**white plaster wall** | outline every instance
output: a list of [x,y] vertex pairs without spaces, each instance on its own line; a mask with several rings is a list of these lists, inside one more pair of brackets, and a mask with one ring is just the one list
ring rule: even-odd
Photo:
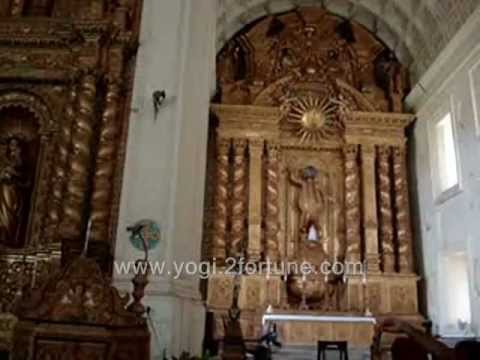
[[[200,261],[200,257],[209,105],[214,70],[215,48],[216,0],[144,0],[140,45],[137,62],[125,168],[115,254],[115,261],[131,261],[142,257],[142,253],[134,249],[129,242],[126,227],[141,219],[152,219],[160,224],[162,232],[162,244],[150,253],[150,261],[164,261],[171,266],[173,262]],[[150,277],[145,304],[151,307],[152,342],[153,358],[160,358],[163,349],[167,349],[168,353],[176,355],[183,351],[199,354],[203,339],[205,309],[200,299],[198,278],[194,276],[177,279],[165,274]],[[151,93],[165,88],[167,97],[155,120]],[[122,289],[129,289],[131,276],[115,274],[115,284]]]
[[[477,337],[480,333],[480,294],[477,290],[480,285],[480,272],[474,269],[475,261],[480,262],[480,141],[479,130],[474,109],[475,103],[480,100],[480,66],[477,74],[478,80],[478,88],[475,97],[471,90],[470,77],[471,69],[480,64],[480,36],[478,31],[479,15],[478,10],[457,35],[423,79],[407,100],[417,114],[417,120],[415,125],[413,146],[415,162],[414,168],[419,214],[419,233],[423,255],[424,275],[426,279],[428,314],[441,333],[446,334],[445,317],[446,301],[452,294],[446,283],[445,269],[442,265],[441,259],[442,255],[460,252],[467,253],[470,289],[469,293],[473,323],[473,330]],[[445,106],[449,107],[454,119],[454,133],[460,173],[460,192],[443,203],[437,203],[433,192],[435,179],[431,154],[432,124],[439,109]]]

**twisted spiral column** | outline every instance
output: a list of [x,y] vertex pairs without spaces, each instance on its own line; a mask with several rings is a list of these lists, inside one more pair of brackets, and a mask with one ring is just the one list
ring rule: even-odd
[[393,174],[394,178],[395,210],[396,237],[398,249],[398,263],[399,271],[403,273],[412,273],[414,270],[412,246],[412,240],[410,212],[409,204],[407,174],[406,155],[406,151],[404,147],[395,147],[393,151]]
[[379,220],[380,242],[382,251],[383,269],[386,272],[394,272],[395,268],[395,256],[393,228],[392,201],[392,188],[390,168],[391,160],[391,147],[382,145],[378,147],[377,151],[378,155],[378,170],[378,191],[379,213]]
[[75,116],[77,97],[77,84],[73,83],[70,88],[69,99],[65,109],[65,115],[60,130],[61,134],[57,149],[52,181],[51,196],[47,220],[46,237],[49,239],[54,239],[56,235],[61,215],[61,204],[63,199],[67,177],[67,170],[69,162],[70,147],[72,136],[72,125]]
[[232,223],[231,234],[231,241],[229,251],[229,256],[236,257],[243,255],[243,244],[246,237],[246,230],[245,225],[247,200],[246,187],[247,176],[246,175],[246,151],[247,141],[244,139],[233,139],[233,181],[232,204],[231,225]]
[[265,217],[266,251],[266,257],[273,262],[278,261],[278,235],[280,226],[279,225],[279,147],[275,144],[267,144],[267,156],[266,179],[266,205],[265,209],[266,213]]
[[[63,209],[63,217],[60,227],[60,232],[63,239],[79,241],[82,233],[82,216],[84,212],[89,179],[89,174],[92,151],[93,127],[95,120],[95,108],[96,86],[97,78],[91,71],[86,71],[81,77],[79,85],[77,109],[76,117],[74,121],[71,144],[72,146],[68,169],[68,180],[64,196]],[[81,247],[82,244],[75,244]]]
[[351,144],[346,146],[344,150],[345,162],[345,201],[346,223],[346,260],[353,263],[361,260],[361,228],[360,224],[361,220],[360,203],[360,175],[358,159],[359,153],[359,146]]
[[216,179],[215,197],[215,207],[214,211],[215,215],[213,227],[214,231],[213,232],[212,245],[210,251],[211,257],[215,259],[221,264],[226,258],[226,241],[227,219],[228,215],[227,211],[228,191],[229,169],[229,164],[230,140],[224,139],[219,139],[217,143]]
[[101,121],[98,148],[96,158],[92,198],[91,197],[92,240],[101,241],[108,241],[109,237],[109,230],[110,210],[113,197],[113,188],[112,184],[115,170],[115,162],[117,150],[117,137],[121,127],[118,122],[120,119],[119,115],[120,109],[121,89],[117,80],[109,78],[107,82],[106,102]]

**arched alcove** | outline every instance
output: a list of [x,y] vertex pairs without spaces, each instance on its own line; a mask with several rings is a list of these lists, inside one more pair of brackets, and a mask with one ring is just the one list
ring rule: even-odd
[[[336,329],[335,320],[321,325],[285,321],[278,326],[287,345],[306,344],[322,337],[322,326],[330,326],[329,340],[349,339],[354,346],[369,346],[373,328],[365,327],[364,338],[354,337],[361,329],[347,319],[350,314],[405,314],[418,319],[417,290],[410,223],[406,166],[405,128],[413,121],[413,115],[403,113],[403,99],[409,88],[409,77],[406,69],[386,45],[362,25],[330,13],[319,7],[303,7],[286,13],[265,17],[248,25],[227,42],[217,57],[217,75],[218,93],[211,107],[212,111],[205,216],[204,246],[207,258],[221,266],[237,268],[246,263],[251,265],[236,274],[216,274],[209,279],[206,299],[208,308],[221,320],[223,311],[239,308],[245,338],[259,338],[261,319],[257,317],[268,307],[296,317],[311,313],[316,316],[337,315],[348,324],[346,334]],[[356,273],[324,271],[326,263],[350,268],[367,263],[366,269]],[[223,328],[207,329],[215,337],[229,336],[229,322]],[[304,261],[314,269],[307,274],[295,271]]]

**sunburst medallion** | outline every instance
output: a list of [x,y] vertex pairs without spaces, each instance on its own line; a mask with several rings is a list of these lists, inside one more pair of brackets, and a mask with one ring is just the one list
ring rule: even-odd
[[297,97],[289,101],[289,106],[288,121],[298,126],[298,133],[302,142],[311,141],[317,141],[324,138],[327,138],[335,134],[338,126],[337,125],[336,112],[337,108],[335,104],[331,102],[327,96],[323,97],[316,96],[313,94]]

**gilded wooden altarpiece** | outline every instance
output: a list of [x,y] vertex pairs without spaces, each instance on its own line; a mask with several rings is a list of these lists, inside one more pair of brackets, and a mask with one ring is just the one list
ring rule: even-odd
[[[132,82],[133,67],[137,44],[141,5],[141,1],[127,0],[0,0],[0,276],[1,282],[0,313],[8,313],[25,287],[34,287],[60,263],[60,255],[78,254],[81,250],[87,222],[91,219],[92,227],[89,251],[108,269],[117,213],[127,125],[128,106]],[[1,334],[1,347],[10,347],[8,333],[14,321],[10,315],[1,315],[6,319]]]
[[[261,331],[261,317],[268,307],[278,313],[357,315],[372,313],[377,316],[392,314],[418,320],[417,277],[415,272],[409,204],[405,129],[413,122],[413,116],[403,112],[403,98],[409,86],[407,73],[393,53],[361,26],[329,14],[320,8],[313,7],[264,18],[234,36],[217,57],[218,96],[212,105],[212,125],[205,212],[204,255],[218,266],[228,268],[232,258],[257,263],[268,260],[276,264],[308,261],[319,270],[322,262],[362,262],[367,268],[366,273],[337,276],[317,273],[304,277],[297,274],[271,274],[258,266],[257,272],[239,275],[220,273],[210,278],[206,287],[207,306],[217,319],[211,331],[217,340],[224,337],[224,318],[231,306],[238,306],[243,311],[240,319],[245,339],[257,339]],[[321,339],[346,339],[358,345],[370,346],[373,328],[367,325],[324,323],[291,323],[278,324],[286,344],[308,344]]]

